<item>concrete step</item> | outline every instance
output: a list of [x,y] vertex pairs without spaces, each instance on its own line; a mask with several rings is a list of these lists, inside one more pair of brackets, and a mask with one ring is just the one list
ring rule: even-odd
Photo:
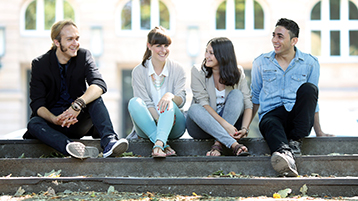
[[[307,195],[328,196],[358,196],[358,151],[356,146],[358,138],[354,137],[346,138],[305,138],[302,148],[303,155],[296,158],[298,171],[301,176],[296,178],[278,178],[270,163],[269,150],[265,141],[260,138],[248,138],[240,141],[248,147],[252,155],[247,157],[226,156],[222,157],[209,157],[203,156],[213,143],[213,140],[201,140],[181,139],[168,142],[176,150],[179,156],[162,159],[155,159],[148,157],[151,152],[152,144],[146,140],[131,140],[128,152],[133,152],[137,157],[98,158],[81,160],[70,158],[38,158],[43,154],[47,155],[53,153],[53,149],[36,140],[0,140],[0,190],[4,194],[14,194],[20,186],[27,192],[38,193],[52,187],[57,192],[62,192],[66,190],[79,191],[107,191],[109,186],[114,186],[117,191],[126,192],[157,192],[166,194],[170,193],[190,195],[194,192],[201,195],[222,196],[272,196],[273,193],[286,188],[291,188],[294,194],[301,194],[299,190],[305,183],[309,189]],[[61,170],[61,177],[57,178],[37,177],[44,174],[53,171]],[[224,175],[234,171],[237,176],[233,178],[225,177],[213,177],[212,174],[219,171]],[[80,140],[87,145],[99,147],[99,140]],[[23,154],[26,158],[17,158]]]
[[156,192],[164,194],[170,194],[191,195],[195,193],[199,195],[237,197],[250,197],[265,196],[272,197],[273,193],[288,188],[292,189],[291,195],[302,195],[300,188],[305,185],[309,188],[305,195],[311,196],[324,197],[336,197],[340,196],[345,197],[352,197],[358,195],[358,177],[314,178],[216,178],[212,177],[200,178],[154,178],[108,177],[66,177],[54,178],[24,177],[18,178],[0,178],[0,191],[4,194],[13,195],[20,187],[27,193],[33,193],[46,192],[50,186],[57,193],[67,190],[76,191],[87,191],[106,192],[111,185],[118,191],[123,192]]
[[[10,175],[17,177],[27,177],[36,176],[39,174],[43,175],[52,170],[56,171],[61,170],[61,175],[67,177],[80,176],[107,177],[205,177],[214,173],[214,172],[221,171],[225,174],[232,172],[243,175],[262,176],[269,176],[273,177],[278,176],[271,166],[270,157],[266,156],[250,157],[237,157],[233,156],[219,157],[170,157],[163,159],[158,159],[138,157],[110,158],[101,158],[80,160],[71,158],[30,158],[20,159],[6,158],[0,159],[0,176]],[[296,158],[297,169],[300,175],[305,175],[334,176],[338,177],[351,176],[358,177],[358,155],[326,156],[314,155],[316,156],[302,156]]]
[[[348,154],[358,154],[358,137],[325,137],[323,138],[304,138],[302,146],[302,155],[325,155],[333,153]],[[0,158],[17,158],[23,154],[28,158],[37,158],[43,155],[48,155],[56,151],[48,146],[37,140],[0,140]],[[204,140],[182,139],[168,141],[169,143],[176,151],[179,156],[204,156],[207,151],[210,150],[212,143],[213,145],[214,140]],[[269,149],[264,139],[260,138],[246,138],[239,141],[239,142],[246,145],[253,156],[257,156],[270,154]],[[130,145],[127,152],[131,152],[134,154],[147,157],[151,155],[152,144],[150,141],[141,139],[142,140],[130,140]],[[98,148],[101,151],[99,140],[87,140],[79,140],[87,145],[94,146]],[[225,149],[225,154],[231,154],[231,150]]]

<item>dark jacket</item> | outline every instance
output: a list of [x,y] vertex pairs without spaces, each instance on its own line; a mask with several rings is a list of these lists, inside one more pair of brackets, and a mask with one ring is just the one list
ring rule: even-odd
[[[30,97],[31,101],[30,105],[32,112],[32,116],[37,116],[37,110],[43,106],[50,110],[60,98],[60,89],[61,81],[60,72],[56,55],[56,50],[49,50],[47,53],[34,59],[32,62],[31,70],[30,91]],[[88,86],[95,84],[102,88],[104,94],[107,90],[106,84],[98,70],[90,52],[88,50],[80,48],[77,53],[77,56],[72,58],[66,73],[66,82],[69,93],[72,99],[76,99],[84,94],[87,88],[86,83],[87,81]]]

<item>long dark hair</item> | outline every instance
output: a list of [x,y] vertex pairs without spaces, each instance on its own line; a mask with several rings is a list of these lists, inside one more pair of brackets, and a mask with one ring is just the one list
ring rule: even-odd
[[[160,26],[154,28],[148,33],[147,38],[147,43],[149,43],[151,45],[158,44],[163,45],[161,44],[169,45],[172,43],[171,38],[165,33],[166,29]],[[144,55],[143,57],[142,64],[145,68],[146,67],[145,64],[146,60],[148,60],[151,56],[151,52],[147,46],[146,45],[146,50]]]
[[[209,43],[213,49],[214,55],[217,60],[219,64],[219,69],[220,77],[219,82],[227,86],[231,86],[234,87],[234,85],[238,83],[240,79],[241,73],[238,69],[238,67],[235,53],[233,44],[232,43],[228,38],[224,37],[217,37],[219,38],[214,38],[210,40],[207,44],[208,47]],[[212,68],[206,67],[205,62],[206,64],[206,59],[204,59],[202,63],[202,69],[207,72],[206,77],[206,78],[210,78],[211,77],[213,73]]]

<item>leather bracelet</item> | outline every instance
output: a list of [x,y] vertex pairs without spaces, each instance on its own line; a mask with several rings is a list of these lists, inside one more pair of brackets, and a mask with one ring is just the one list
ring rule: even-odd
[[87,106],[86,105],[83,99],[81,98],[79,98],[74,101],[74,102],[78,104],[81,108],[82,109],[83,109]]
[[81,107],[75,102],[74,101],[71,105],[71,108],[75,111],[77,112],[81,110]]

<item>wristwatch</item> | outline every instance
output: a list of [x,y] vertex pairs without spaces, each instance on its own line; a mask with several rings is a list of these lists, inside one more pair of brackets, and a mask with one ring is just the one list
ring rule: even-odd
[[244,134],[248,135],[249,131],[249,129],[245,127],[241,127],[241,129],[245,129],[246,131],[246,133]]

